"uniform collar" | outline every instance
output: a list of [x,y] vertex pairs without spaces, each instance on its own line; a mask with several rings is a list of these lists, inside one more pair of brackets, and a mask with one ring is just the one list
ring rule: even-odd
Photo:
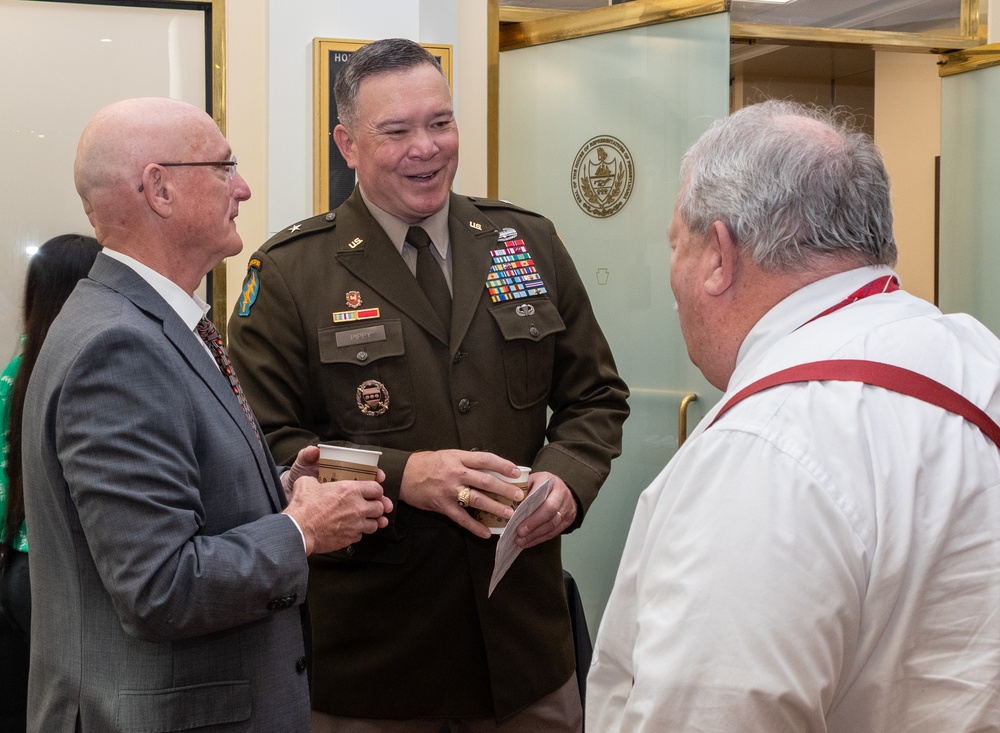
[[450,241],[448,223],[450,196],[446,199],[445,205],[436,213],[415,225],[408,224],[378,207],[369,200],[359,185],[358,189],[365,204],[372,216],[385,232],[397,250],[402,255],[406,235],[410,226],[419,226],[427,232],[442,261],[447,261]]

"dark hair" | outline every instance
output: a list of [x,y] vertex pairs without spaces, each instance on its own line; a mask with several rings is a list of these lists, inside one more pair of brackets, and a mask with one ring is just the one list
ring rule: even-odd
[[3,541],[0,551],[4,565],[9,561],[13,544],[25,515],[24,504],[21,448],[22,444],[21,425],[28,382],[48,330],[80,279],[87,276],[101,247],[97,240],[88,236],[68,234],[54,237],[43,244],[30,261],[26,278],[23,305],[24,332],[25,336],[21,361],[11,389],[7,451],[8,498]]
[[371,42],[352,53],[344,67],[338,72],[334,87],[334,93],[340,122],[351,130],[357,121],[357,99],[361,83],[368,77],[388,72],[407,70],[423,64],[429,64],[436,68],[443,74],[439,62],[431,53],[414,41],[400,38],[391,38]]

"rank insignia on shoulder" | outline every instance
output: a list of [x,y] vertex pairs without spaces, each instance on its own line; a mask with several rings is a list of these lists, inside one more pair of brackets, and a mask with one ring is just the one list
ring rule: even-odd
[[492,302],[497,303],[548,293],[536,266],[522,239],[517,239],[505,242],[504,248],[491,251],[492,263],[486,283]]
[[242,288],[239,311],[239,316],[246,317],[250,315],[250,311],[257,298],[260,284],[260,271],[261,263],[259,259],[254,258],[249,261],[247,273]]
[[366,380],[356,389],[356,400],[358,407],[364,415],[373,417],[381,415],[388,411],[389,403],[389,394],[386,388],[381,382],[374,380]]
[[361,292],[354,290],[346,292],[346,305],[353,309],[357,309],[362,303]]

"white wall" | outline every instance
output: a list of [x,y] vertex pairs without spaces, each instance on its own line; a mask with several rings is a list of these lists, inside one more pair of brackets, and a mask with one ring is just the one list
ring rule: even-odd
[[227,293],[230,310],[238,297],[248,255],[276,231],[313,214],[313,80],[312,41],[315,37],[366,40],[403,36],[423,43],[446,44],[453,46],[453,88],[462,144],[455,189],[474,195],[486,194],[486,73],[487,3],[467,0],[240,0],[227,3],[227,82],[228,136],[240,160],[240,169],[253,191],[252,199],[242,205],[238,226],[244,241],[244,254],[228,260]]

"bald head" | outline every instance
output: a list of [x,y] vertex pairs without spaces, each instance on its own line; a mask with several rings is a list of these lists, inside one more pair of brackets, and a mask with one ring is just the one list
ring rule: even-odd
[[100,110],[86,126],[79,141],[74,170],[76,186],[100,244],[135,258],[191,291],[201,277],[225,257],[239,252],[242,246],[234,224],[240,202],[250,197],[250,190],[235,168],[231,148],[210,116],[191,104],[167,98],[141,98],[119,101]]
[[120,101],[101,109],[85,128],[79,142],[74,172],[77,190],[86,203],[97,191],[108,189],[118,192],[128,188],[137,190],[143,169],[150,162],[177,160],[190,151],[192,143],[218,132],[211,118],[197,107],[181,101],[164,98],[140,98]]

